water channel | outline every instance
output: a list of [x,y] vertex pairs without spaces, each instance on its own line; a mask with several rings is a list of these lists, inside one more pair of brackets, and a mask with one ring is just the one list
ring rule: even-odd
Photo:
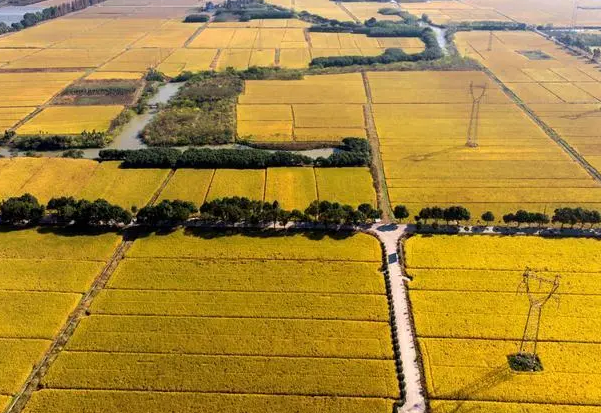
[[[144,128],[154,117],[159,111],[152,109],[147,112],[142,114],[136,115],[126,124],[118,135],[114,137],[113,141],[103,149],[129,149],[134,150],[148,147],[139,138],[140,133]],[[149,105],[156,105],[165,104],[177,93],[184,83],[167,83],[159,87],[157,93],[148,101]],[[322,157],[327,157],[337,150],[333,148],[323,148],[319,149],[295,151],[294,152],[313,158]],[[251,149],[250,147],[238,144],[226,144],[228,145],[199,146],[199,148],[222,149],[238,149],[240,150]],[[83,149],[83,157],[87,159],[96,159],[99,154],[100,148],[90,148],[88,149]],[[64,150],[56,151],[34,151],[44,157],[62,157]],[[0,155],[8,157],[22,154],[19,152],[12,152],[6,147],[0,147]],[[181,150],[185,150],[189,146],[175,147]]]

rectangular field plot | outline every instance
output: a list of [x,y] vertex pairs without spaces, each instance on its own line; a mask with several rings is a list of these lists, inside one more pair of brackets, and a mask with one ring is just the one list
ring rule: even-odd
[[[537,412],[595,412],[601,403],[601,395],[597,381],[601,365],[600,348],[597,331],[601,318],[601,303],[598,284],[601,274],[598,240],[588,239],[549,239],[529,237],[507,237],[415,236],[405,243],[408,272],[413,278],[409,285],[411,302],[426,379],[427,390],[434,412],[465,412],[469,411],[504,412],[532,411]],[[531,374],[515,372],[508,367],[507,356],[518,351],[529,308],[528,295],[515,293],[527,266],[540,276],[549,279],[561,274],[559,291],[560,305],[550,302],[542,312],[538,350],[544,371]],[[548,287],[537,282],[530,286],[535,295],[544,294]]]
[[289,210],[296,209],[303,211],[308,207],[311,202],[318,199],[314,168],[269,168],[267,172],[265,194],[265,200],[269,202],[277,200],[280,204],[282,208]]
[[53,106],[45,108],[38,114],[18,128],[17,132],[22,135],[33,134],[79,134],[85,131],[92,132],[90,131],[104,132],[108,130],[113,120],[123,111],[124,107],[119,105],[109,105],[105,106]]
[[88,160],[80,160],[57,158],[14,158],[0,161],[0,199],[30,193],[38,198],[42,202],[47,203],[52,197],[69,196],[86,199],[93,201],[100,198],[128,209],[134,206],[143,207],[157,190],[168,174],[168,170],[160,169],[119,169],[119,162],[106,162],[100,163]]
[[[458,49],[478,60],[500,78],[517,97],[528,105],[535,115],[551,128],[594,167],[598,168],[596,140],[599,120],[598,111],[598,104],[601,97],[601,73],[597,67],[568,53],[549,40],[534,33],[524,32],[493,32],[493,52],[488,50],[489,34],[479,33],[460,33],[457,38]],[[549,57],[547,59],[524,59],[523,51],[528,51]],[[519,73],[526,74],[529,79],[524,79]]]
[[[375,101],[374,113],[389,195],[393,205],[404,204],[417,214],[422,207],[435,206],[465,205],[477,220],[484,211],[491,211],[498,216],[521,209],[550,212],[561,206],[601,205],[601,187],[574,161],[491,80],[482,73],[470,72],[385,72],[367,74]],[[477,85],[487,85],[485,99],[480,106],[476,148],[466,146],[471,110],[469,84],[472,80]],[[434,85],[446,92],[441,98],[436,92],[419,96],[418,90]],[[562,124],[585,124],[562,118]],[[408,95],[417,97],[405,103],[396,103],[407,100]],[[532,84],[550,93],[542,85]],[[548,104],[544,107],[555,108],[555,104]],[[398,94],[391,94],[391,89],[397,90]],[[531,83],[514,83],[519,86]],[[593,111],[592,105],[586,105]]]
[[365,91],[360,73],[338,75],[306,76],[303,80],[281,81],[247,81],[244,93],[239,97],[238,112],[238,135],[248,137],[252,140],[269,142],[310,141],[339,141],[345,137],[365,137],[365,123],[363,111],[365,100]]
[[[361,204],[366,203],[376,206],[376,195],[369,169],[365,168],[317,168],[316,172],[319,200],[329,200],[343,204],[347,204],[356,207]],[[352,185],[348,184],[352,181]]]
[[383,276],[380,272],[381,252],[376,239],[364,234],[336,238],[300,233],[266,238],[257,233],[225,234],[179,230],[168,235],[152,235],[136,240],[107,286],[95,300],[90,315],[80,323],[72,339],[44,378],[44,390],[36,393],[26,411],[32,413],[56,408],[69,413],[69,403],[77,395],[85,394],[78,404],[89,412],[112,411],[100,401],[127,405],[119,413],[139,411],[158,412],[175,402],[181,412],[258,412],[262,409],[272,412],[335,412],[342,408],[349,412],[388,413],[392,403],[399,398],[399,385],[394,364],[387,301]]
[[68,317],[100,272],[119,241],[116,234],[104,234],[97,237],[67,231],[54,233],[35,229],[4,231],[0,233],[0,323],[0,395],[11,396],[20,390],[35,364],[39,362]]

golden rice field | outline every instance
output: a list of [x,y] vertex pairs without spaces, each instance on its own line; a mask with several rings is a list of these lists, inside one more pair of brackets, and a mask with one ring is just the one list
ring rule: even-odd
[[[533,0],[526,2],[515,0],[504,1],[498,0],[470,0],[460,1],[437,0],[426,2],[411,2],[402,4],[401,8],[418,17],[426,13],[435,24],[444,25],[456,23],[476,21],[514,21],[521,22],[536,26],[550,24],[557,27],[570,27],[572,23],[573,5],[572,0]],[[579,1],[576,11],[576,25],[585,27],[598,26],[601,22],[601,12],[598,8],[599,4],[597,0]]]
[[97,277],[119,241],[116,234],[104,234],[92,237],[78,235],[74,233],[56,233],[33,229],[16,231],[4,231],[0,233],[0,318],[0,385],[1,403],[8,403],[11,397],[21,388],[35,364],[39,361],[55,336],[92,282]]
[[313,411],[389,412],[399,396],[383,278],[380,272],[381,254],[377,239],[361,234],[334,239],[328,236],[318,239],[300,233],[269,237],[253,233],[229,235],[179,230],[168,235],[153,235],[136,240],[105,289],[101,291],[91,308],[91,315],[82,320],[72,339],[45,376],[43,389],[35,392],[25,412],[120,412],[155,411],[176,407],[179,412],[214,412]]
[[[528,117],[494,82],[481,72],[377,72],[367,73],[374,102],[374,114],[389,195],[392,205],[403,204],[416,213],[424,206],[444,206],[459,204],[468,207],[476,221],[484,211],[491,210],[498,218],[506,213],[522,209],[551,213],[555,208],[568,205],[598,207],[601,200],[600,186]],[[465,145],[471,109],[470,81],[479,86],[487,84],[487,91],[481,105],[477,148],[470,148]]]
[[[488,35],[471,33],[460,33],[457,38],[459,50],[479,60],[485,65],[499,78],[544,122],[562,137],[588,161],[594,168],[601,169],[601,154],[597,134],[600,125],[598,107],[601,100],[601,72],[596,67],[565,52],[550,41],[530,32],[516,33],[495,32],[493,40],[493,52],[487,51]],[[551,59],[541,60],[529,60],[519,53],[524,50],[535,50],[546,54]]]
[[[357,206],[365,202],[376,206],[376,197],[370,172],[367,168],[322,168],[300,167],[282,167],[263,170],[202,169],[196,170],[178,169],[160,194],[159,200],[168,199],[178,199],[189,200],[198,205],[214,199],[235,196],[246,197],[250,199],[271,202],[277,200],[284,209],[297,209],[304,211],[313,200],[324,200]],[[350,181],[354,183],[351,191],[346,183]]]
[[92,200],[103,198],[112,203],[120,205],[125,208],[129,208],[133,206],[142,207],[147,203],[167,176],[169,170],[159,169],[119,169],[119,162],[108,162],[98,163],[94,161],[57,158],[14,158],[12,159],[0,159],[0,199],[30,193],[37,197],[41,202],[46,203],[53,197],[70,196]]
[[103,106],[52,106],[45,108],[39,113],[35,115],[16,130],[20,135],[37,134],[41,135],[54,134],[78,134],[84,131],[89,131],[106,132],[110,127],[112,120],[115,118],[123,111],[124,107],[119,105],[107,105]]
[[[427,390],[433,412],[520,412],[595,412],[601,404],[597,373],[601,364],[598,338],[595,332],[601,316],[601,302],[598,298],[597,279],[601,270],[598,239],[546,239],[538,237],[508,237],[414,236],[405,243],[408,272],[413,278],[409,285],[410,296],[426,380]],[[517,351],[528,312],[528,297],[515,294],[526,266],[548,278],[560,273],[559,306],[552,302],[543,310],[540,331],[539,353],[544,371],[532,374],[514,372],[509,369],[506,356]]]
[[337,75],[307,76],[303,80],[280,81],[246,81],[244,93],[239,96],[237,111],[238,136],[252,140],[272,142],[339,141],[345,137],[366,137],[364,113],[363,105],[367,102],[362,78],[359,73]]
[[[452,23],[471,22],[476,21],[507,22],[512,20],[498,11],[491,4],[485,7],[469,4],[478,2],[478,0],[461,2],[450,0],[442,0],[444,1],[414,2],[403,3],[401,6],[402,9],[420,18],[425,13],[436,25],[446,25]],[[500,4],[503,2],[492,0],[488,0],[496,3]]]

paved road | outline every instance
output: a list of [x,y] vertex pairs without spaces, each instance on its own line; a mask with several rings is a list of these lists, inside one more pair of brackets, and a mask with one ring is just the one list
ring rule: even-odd
[[426,406],[417,354],[415,338],[413,334],[412,321],[402,266],[403,258],[397,255],[398,243],[407,230],[407,225],[380,225],[376,224],[368,231],[377,236],[383,244],[388,258],[388,266],[391,283],[391,290],[396,322],[394,326],[399,341],[401,361],[406,385],[406,401],[400,411],[404,413],[420,413],[425,412]]

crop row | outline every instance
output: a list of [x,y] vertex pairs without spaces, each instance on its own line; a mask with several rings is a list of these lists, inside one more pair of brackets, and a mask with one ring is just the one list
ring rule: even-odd
[[68,349],[74,351],[153,353],[201,354],[206,355],[244,355],[267,356],[358,358],[373,359],[389,359],[393,357],[388,323],[326,320],[290,320],[282,319],[179,317],[155,316],[111,316],[95,315],[83,320],[69,344]]
[[299,413],[330,412],[365,413],[390,413],[393,403],[392,399],[352,397],[260,395],[253,394],[197,393],[100,391],[79,390],[42,390],[34,393],[25,413],[79,413],[83,410],[87,412],[122,413],[126,410],[129,413],[146,413],[156,411],[163,411],[167,408],[180,413],[197,413],[200,405],[204,413],[257,413],[293,411]]
[[[349,292],[373,294],[383,293],[384,286],[378,262],[316,262],[310,265],[302,261],[248,260],[231,262],[214,260],[208,261],[161,259],[132,259],[128,258],[121,263],[109,281],[108,287],[118,289],[189,290],[224,291],[303,292]],[[150,279],[147,274],[153,274]]]

